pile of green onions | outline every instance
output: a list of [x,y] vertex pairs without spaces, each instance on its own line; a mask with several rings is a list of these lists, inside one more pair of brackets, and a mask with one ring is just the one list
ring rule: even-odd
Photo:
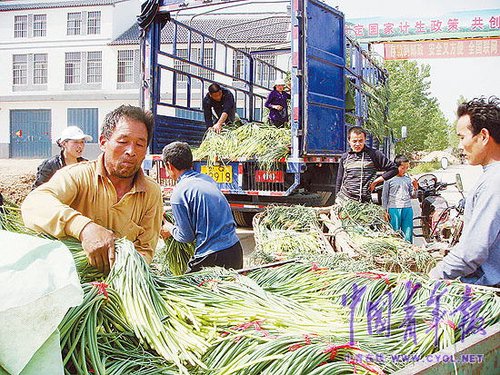
[[350,200],[342,205],[335,206],[333,212],[342,221],[342,228],[349,236],[351,246],[364,260],[368,260],[376,268],[391,272],[427,272],[436,264],[433,256],[423,249],[413,245],[402,238],[400,234],[396,233],[384,218],[385,213],[382,207],[368,203],[361,203]]
[[135,249],[131,241],[121,240],[115,242],[116,250],[115,263],[107,279],[109,284],[114,288],[122,300],[126,319],[138,338],[149,345],[159,354],[176,365],[181,373],[189,374],[184,364],[197,365],[203,368],[204,366],[200,359],[201,354],[208,348],[208,344],[200,332],[200,328],[194,316],[179,316],[177,308],[162,298],[154,283],[151,273],[144,259]]
[[287,157],[290,153],[289,149],[291,142],[291,133],[290,129],[284,128],[277,128],[271,125],[253,123],[249,123],[238,127],[225,127],[219,134],[209,129],[198,149],[193,150],[193,155],[195,160],[206,160],[208,165],[213,165],[218,162],[235,161],[235,160],[244,159],[256,160],[260,167],[264,169],[272,169],[276,167],[276,163],[281,159]]
[[[354,373],[375,374],[395,372],[407,363],[388,361],[379,364],[365,357],[379,353],[389,356],[395,354],[426,356],[460,341],[465,328],[462,324],[464,297],[469,296],[471,305],[477,306],[477,319],[469,322],[475,333],[500,321],[500,299],[492,289],[465,285],[457,281],[448,282],[434,281],[415,273],[344,272],[310,262],[296,262],[272,268],[263,268],[243,274],[219,268],[206,269],[201,272],[179,276],[155,275],[130,241],[119,239],[116,243],[116,260],[110,274],[105,279],[82,264],[86,258],[76,242],[69,242],[73,256],[78,255],[79,270],[82,281],[98,276],[101,282],[83,283],[84,301],[69,311],[59,326],[62,351],[66,374],[191,374],[196,375],[249,374],[329,374]],[[378,300],[380,312],[385,319],[390,314],[390,335],[380,331],[367,332],[374,323],[368,312]],[[404,324],[407,320],[408,292],[411,288],[414,311],[416,343],[406,337]],[[437,321],[431,299],[437,294],[441,296],[440,303],[444,313]],[[355,288],[364,288],[358,302],[351,310]],[[362,354],[365,359],[358,361],[353,359],[356,354]],[[353,334],[355,341],[350,343]]]
[[321,232],[320,226],[315,209],[298,205],[296,206],[268,206],[265,211],[257,215],[253,223],[256,245],[256,249],[252,256],[252,262],[256,264],[269,263],[298,257],[319,255],[328,253]]

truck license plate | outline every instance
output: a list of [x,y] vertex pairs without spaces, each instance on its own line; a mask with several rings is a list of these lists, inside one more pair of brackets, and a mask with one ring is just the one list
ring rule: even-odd
[[256,170],[255,173],[255,178],[256,182],[261,183],[267,182],[270,183],[280,183],[284,182],[284,175],[283,171],[277,170]]
[[205,166],[201,166],[201,173],[205,174],[213,178],[216,183],[232,183],[233,181],[232,166],[229,165],[225,166],[209,166],[203,165]]

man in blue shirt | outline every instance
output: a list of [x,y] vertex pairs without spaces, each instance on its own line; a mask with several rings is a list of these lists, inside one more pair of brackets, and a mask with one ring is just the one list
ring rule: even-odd
[[496,96],[488,99],[482,98],[472,100],[459,106],[457,111],[458,119],[456,128],[462,149],[471,165],[481,165],[483,169],[483,174],[467,197],[464,216],[464,228],[459,242],[441,262],[430,271],[430,276],[436,278],[453,279],[457,278],[466,283],[494,286],[500,286],[500,134],[500,101]]
[[241,245],[236,233],[236,227],[229,204],[211,177],[197,172],[192,169],[193,156],[189,144],[181,142],[174,142],[165,146],[163,150],[163,159],[168,174],[177,182],[170,199],[175,225],[167,222],[163,225],[161,233],[164,238],[172,235],[176,241],[187,243],[196,241],[196,248],[194,256],[188,263],[189,272],[199,271],[202,267],[219,266],[226,268],[239,269],[243,267],[243,254]]

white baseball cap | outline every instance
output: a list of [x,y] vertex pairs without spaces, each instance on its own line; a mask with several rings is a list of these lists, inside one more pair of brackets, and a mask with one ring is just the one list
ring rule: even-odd
[[88,142],[92,141],[92,136],[85,134],[84,134],[82,130],[76,126],[69,126],[63,130],[59,139],[58,138],[58,142],[62,142],[66,140],[84,140]]
[[285,79],[279,78],[281,79],[276,79],[275,84],[274,82],[274,86],[279,85],[284,85],[286,84],[284,80]]

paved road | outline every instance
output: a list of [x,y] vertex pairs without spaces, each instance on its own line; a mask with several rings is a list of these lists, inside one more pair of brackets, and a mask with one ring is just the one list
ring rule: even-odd
[[248,267],[248,259],[250,255],[255,249],[255,242],[253,228],[249,228],[245,227],[245,228],[238,227],[236,231],[241,243],[243,249],[244,261],[244,267]]

